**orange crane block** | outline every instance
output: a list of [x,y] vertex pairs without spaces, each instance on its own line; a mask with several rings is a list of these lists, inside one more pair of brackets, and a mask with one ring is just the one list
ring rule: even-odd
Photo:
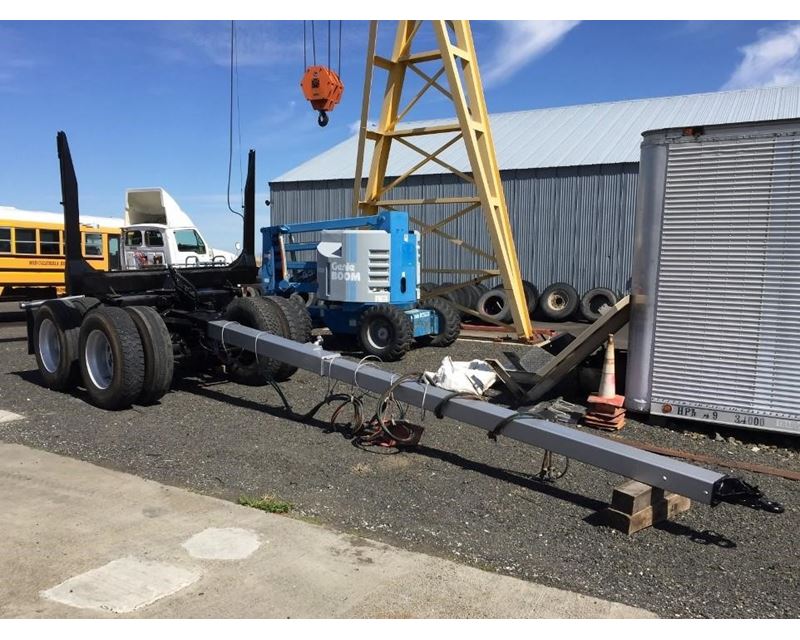
[[305,98],[310,102],[313,109],[319,112],[318,124],[323,127],[327,125],[328,121],[327,112],[332,111],[341,99],[343,91],[343,84],[337,73],[328,67],[319,65],[308,67],[301,81],[301,87]]

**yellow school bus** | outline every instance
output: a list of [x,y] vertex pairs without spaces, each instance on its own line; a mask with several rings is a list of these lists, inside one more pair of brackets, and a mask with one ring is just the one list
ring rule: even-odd
[[[53,297],[64,294],[64,227],[62,214],[24,210],[0,206],[0,300],[21,300]],[[83,255],[92,267],[99,270],[120,269],[120,228],[124,224],[123,219],[85,216],[80,217]]]

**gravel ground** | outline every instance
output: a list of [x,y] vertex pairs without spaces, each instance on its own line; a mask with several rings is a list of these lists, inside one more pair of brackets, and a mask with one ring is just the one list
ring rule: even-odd
[[[646,608],[666,617],[798,617],[799,545],[798,541],[800,484],[763,475],[743,474],[787,507],[781,516],[723,504],[713,509],[698,504],[671,522],[628,536],[596,524],[596,512],[606,506],[618,476],[573,461],[568,474],[553,485],[536,481],[541,451],[504,438],[493,444],[481,430],[428,416],[420,447],[398,453],[357,448],[340,434],[326,430],[327,412],[305,423],[285,418],[273,389],[243,387],[220,379],[183,379],[158,405],[111,413],[89,406],[82,396],[54,393],[40,386],[34,358],[26,354],[23,325],[0,325],[0,408],[26,415],[26,420],[0,425],[0,439],[63,454],[173,485],[232,500],[242,496],[273,495],[294,504],[292,515],[364,536],[533,581]],[[798,439],[674,422],[658,427],[630,421],[622,433],[624,437],[740,461],[747,461],[800,470]],[[446,353],[457,359],[498,356],[505,351],[522,352],[522,347],[460,340],[447,351],[419,348],[391,368],[409,372],[435,368]],[[300,372],[282,386],[295,410],[303,413],[323,397],[327,382],[312,374]]]

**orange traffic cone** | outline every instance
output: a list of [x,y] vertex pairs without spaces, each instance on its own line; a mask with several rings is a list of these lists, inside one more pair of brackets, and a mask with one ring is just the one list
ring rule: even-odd
[[624,396],[616,394],[614,336],[610,334],[608,339],[599,392],[589,396],[587,401],[590,407],[583,419],[585,425],[604,430],[620,430],[624,425],[625,421]]

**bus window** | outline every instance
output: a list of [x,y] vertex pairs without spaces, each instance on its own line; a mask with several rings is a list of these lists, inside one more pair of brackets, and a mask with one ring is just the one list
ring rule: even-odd
[[40,245],[40,253],[46,255],[59,255],[60,251],[60,232],[57,230],[48,230],[40,229],[39,233]]
[[142,238],[141,231],[137,230],[130,230],[125,233],[125,246],[130,247],[141,246],[142,242]]
[[99,233],[84,233],[84,240],[85,256],[100,256],[103,254],[102,247],[102,235]]
[[206,249],[202,240],[194,229],[184,229],[175,231],[175,235],[178,251],[183,252],[193,252],[199,254],[206,254]]
[[164,247],[163,237],[161,232],[156,230],[145,230],[145,244],[149,247]]
[[36,254],[36,229],[23,229],[17,228],[15,231],[15,253],[24,254]]
[[11,228],[0,228],[0,253],[11,253]]
[[120,249],[120,237],[117,235],[108,234],[108,241],[109,268],[112,270],[118,270],[121,268]]

